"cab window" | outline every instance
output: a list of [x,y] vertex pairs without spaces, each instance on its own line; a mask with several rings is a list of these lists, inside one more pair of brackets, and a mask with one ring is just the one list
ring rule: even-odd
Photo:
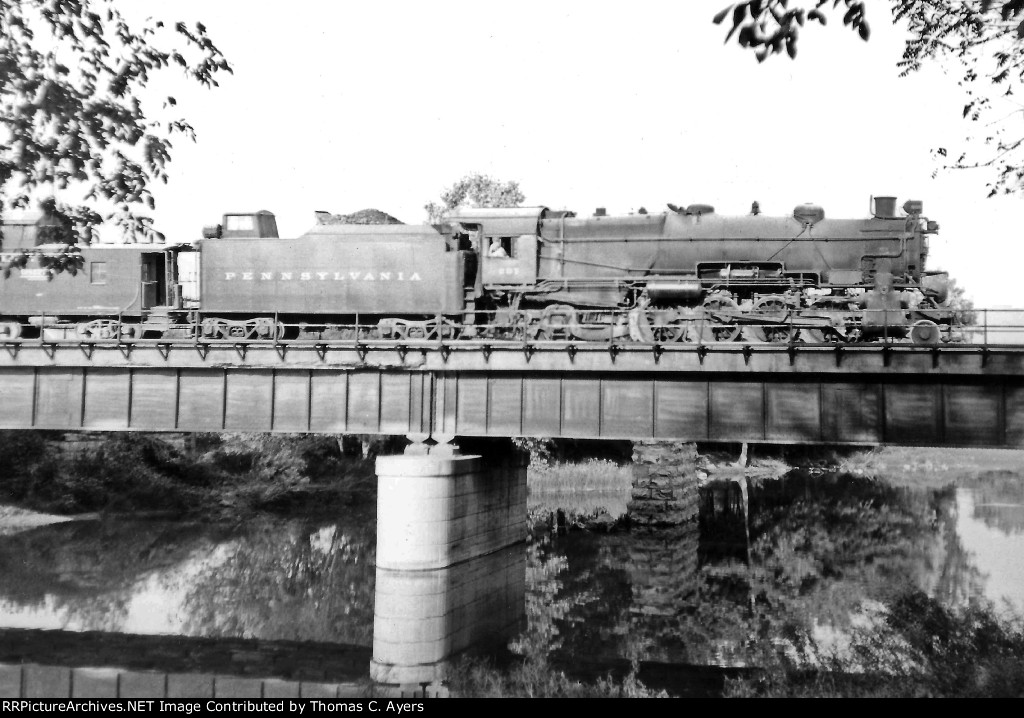
[[515,244],[512,236],[496,236],[488,238],[488,256],[501,258],[510,257],[514,257],[515,253]]

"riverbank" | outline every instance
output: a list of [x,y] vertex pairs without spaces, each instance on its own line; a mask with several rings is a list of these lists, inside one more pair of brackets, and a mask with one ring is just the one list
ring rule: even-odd
[[[377,495],[372,459],[345,455],[336,436],[296,435],[199,434],[184,442],[169,441],[154,435],[118,433],[87,441],[66,441],[61,433],[36,431],[5,431],[0,434],[0,504],[36,512],[35,521],[46,521],[45,516],[144,514],[236,521],[257,513],[336,512],[345,505],[372,503]],[[7,509],[2,525],[30,520]]]
[[[353,504],[371,505],[377,499],[373,451],[342,450],[346,442],[336,435],[200,434],[189,436],[123,433],[77,435],[40,431],[0,431],[0,505],[11,506],[0,517],[0,528],[77,516],[103,514],[151,514],[234,521],[259,513],[331,513]],[[776,479],[795,469],[849,473],[909,485],[940,487],[980,476],[1024,476],[1024,451],[995,449],[782,447],[755,445],[698,445],[695,460],[691,444],[679,444],[699,481],[727,478]],[[529,480],[532,508],[565,503],[558,496],[566,493],[590,497],[589,507],[597,517],[624,512],[634,477],[627,442],[603,442],[592,447],[583,442],[564,442],[553,449],[554,441],[528,440],[523,447],[532,453]],[[375,447],[381,451],[400,451],[398,444]],[[609,520],[597,522],[607,529]]]

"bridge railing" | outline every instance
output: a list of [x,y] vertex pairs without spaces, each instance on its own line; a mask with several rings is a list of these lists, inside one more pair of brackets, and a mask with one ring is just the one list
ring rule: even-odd
[[724,343],[825,345],[856,343],[983,347],[1024,346],[1024,309],[919,307],[907,309],[864,309],[837,305],[796,311],[788,307],[778,306],[749,310],[727,305],[689,309],[668,308],[581,310],[564,304],[541,310],[514,310],[480,311],[456,317],[439,316],[429,319],[357,317],[348,322],[315,323],[284,321],[277,316],[227,322],[216,326],[194,315],[190,323],[177,324],[162,332],[154,325],[131,324],[120,316],[79,323],[42,314],[26,322],[0,322],[0,345],[34,344],[143,345],[378,345],[441,346],[455,342],[482,344],[646,344],[666,346],[711,345]]

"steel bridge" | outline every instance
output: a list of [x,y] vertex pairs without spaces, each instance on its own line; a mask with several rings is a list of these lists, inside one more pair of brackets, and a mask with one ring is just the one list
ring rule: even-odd
[[22,339],[0,342],[0,427],[68,430],[264,432],[406,435],[445,441],[457,436],[519,436],[612,439],[829,444],[1024,447],[1024,346],[963,344],[927,346],[893,343],[835,344],[671,344],[478,341],[344,342],[51,341]]

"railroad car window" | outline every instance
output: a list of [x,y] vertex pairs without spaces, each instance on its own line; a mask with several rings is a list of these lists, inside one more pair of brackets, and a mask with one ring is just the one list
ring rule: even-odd
[[107,262],[90,262],[90,284],[107,284]]
[[230,215],[226,217],[226,231],[235,231],[252,230],[255,228],[254,221],[254,217],[250,215],[238,215],[234,216]]
[[512,237],[491,237],[489,240],[489,255],[493,257],[513,257],[515,249]]

